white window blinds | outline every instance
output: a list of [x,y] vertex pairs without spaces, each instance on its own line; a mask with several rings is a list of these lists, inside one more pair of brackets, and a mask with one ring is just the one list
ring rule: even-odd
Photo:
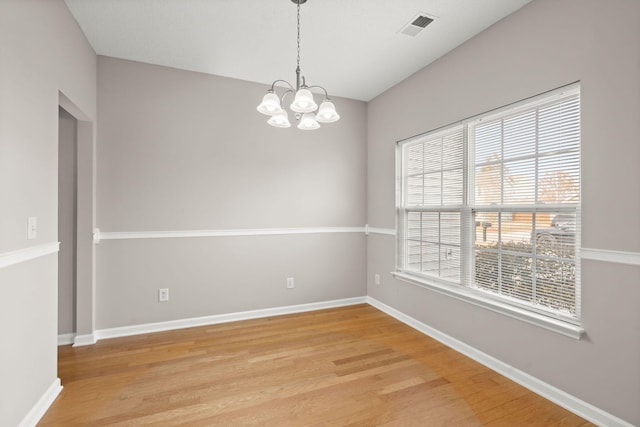
[[456,281],[460,281],[461,261],[461,216],[464,203],[464,136],[462,126],[455,126],[409,143],[405,148],[406,155],[402,203],[405,207],[402,217],[402,224],[406,231],[400,251],[406,269]]
[[493,298],[546,315],[575,322],[579,321],[580,163],[580,106],[579,85],[574,85],[487,114],[483,114],[450,127],[422,135],[399,143],[398,230],[398,271],[433,280],[458,284]]

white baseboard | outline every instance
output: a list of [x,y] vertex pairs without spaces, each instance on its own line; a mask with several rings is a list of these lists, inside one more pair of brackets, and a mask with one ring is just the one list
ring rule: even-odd
[[96,333],[91,334],[77,335],[74,338],[73,343],[73,347],[92,345],[96,343],[97,341]]
[[609,427],[633,427],[633,425],[584,401],[503,362],[429,326],[377,300],[371,297],[367,297],[367,303],[404,323],[493,370],[547,399],[597,425]]
[[121,327],[98,330],[93,334],[94,342],[88,342],[85,344],[78,344],[78,336],[73,346],[93,344],[98,339],[114,338],[141,334],[217,324],[252,319],[311,311],[367,303],[367,297],[358,297],[329,301],[288,306],[263,309],[193,318]]
[[76,336],[74,340],[74,346],[91,345],[101,339],[114,338],[193,327],[202,326],[318,310],[367,303],[406,324],[508,378],[534,392],[597,425],[611,427],[633,427],[633,425],[586,402],[505,363],[425,324],[371,297],[365,296],[330,301],[272,308],[162,322],[97,330],[93,334]]
[[73,344],[76,334],[74,333],[69,333],[65,334],[62,334],[58,335],[58,346],[67,345]]
[[60,379],[57,377],[29,412],[23,419],[17,427],[35,427],[40,420],[44,415],[61,391],[63,387],[61,385]]

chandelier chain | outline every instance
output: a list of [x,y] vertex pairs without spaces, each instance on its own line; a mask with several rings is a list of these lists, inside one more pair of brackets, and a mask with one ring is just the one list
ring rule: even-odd
[[299,69],[300,61],[300,2],[297,2],[297,66]]

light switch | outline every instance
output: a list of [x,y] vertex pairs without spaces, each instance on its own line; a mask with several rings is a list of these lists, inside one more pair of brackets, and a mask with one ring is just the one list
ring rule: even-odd
[[37,235],[37,218],[35,217],[28,217],[28,228],[27,239],[30,240],[36,239]]

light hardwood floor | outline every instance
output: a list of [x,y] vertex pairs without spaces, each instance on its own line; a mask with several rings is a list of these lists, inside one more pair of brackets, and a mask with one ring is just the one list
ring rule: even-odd
[[96,345],[76,348],[65,346],[59,348],[59,373],[64,389],[39,425],[44,426],[154,425],[215,426],[379,426],[581,426],[592,425],[582,419],[368,305],[362,305],[99,341]]

